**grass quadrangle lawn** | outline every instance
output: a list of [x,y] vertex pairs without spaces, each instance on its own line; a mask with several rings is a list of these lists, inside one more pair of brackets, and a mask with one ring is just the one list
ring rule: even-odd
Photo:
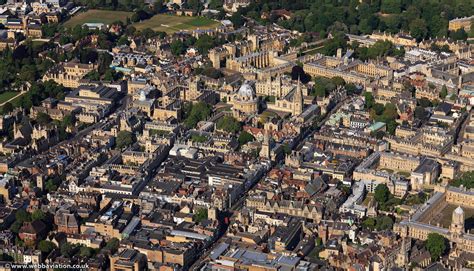
[[169,34],[180,31],[185,30],[194,30],[200,28],[206,28],[208,29],[213,28],[219,25],[219,22],[203,17],[180,16],[161,14],[157,14],[151,18],[140,22],[134,23],[133,25],[137,30],[141,30],[149,28],[155,31],[165,32]]

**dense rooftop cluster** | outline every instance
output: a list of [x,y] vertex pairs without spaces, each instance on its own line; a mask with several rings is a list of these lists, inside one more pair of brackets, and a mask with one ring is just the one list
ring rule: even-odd
[[418,2],[385,0],[378,4],[352,0],[330,5],[327,1],[251,1],[245,0],[110,2],[79,2],[49,0],[38,2],[9,0],[0,7],[0,113],[0,265],[8,270],[16,269],[7,264],[48,264],[51,270],[63,267],[96,270],[265,270],[463,270],[474,267],[474,46],[472,42],[472,4],[459,0],[437,19],[435,12],[447,3],[431,4],[421,12]]

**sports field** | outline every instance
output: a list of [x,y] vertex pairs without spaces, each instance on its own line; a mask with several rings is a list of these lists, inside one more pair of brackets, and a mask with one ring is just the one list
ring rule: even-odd
[[82,25],[85,23],[100,23],[109,24],[119,20],[125,22],[127,17],[131,17],[133,13],[131,12],[119,11],[97,10],[88,10],[88,11],[80,13],[72,17],[67,21],[63,24],[67,27],[73,27],[77,25]]
[[158,14],[147,20],[133,24],[133,25],[137,30],[141,30],[149,28],[155,31],[165,32],[168,33],[172,33],[183,30],[192,30],[200,28],[203,29],[213,28],[219,25],[219,22],[203,17],[178,16],[172,15]]

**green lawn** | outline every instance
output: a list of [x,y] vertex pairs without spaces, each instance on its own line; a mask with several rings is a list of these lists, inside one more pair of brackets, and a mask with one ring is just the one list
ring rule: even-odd
[[409,172],[404,171],[400,171],[396,173],[407,178],[411,176],[411,173]]
[[391,169],[386,168],[382,168],[379,170],[386,171],[391,174],[391,173],[395,172]]
[[19,92],[9,91],[7,91],[0,94],[0,104],[3,103],[19,94]]
[[[458,206],[459,205],[449,204],[446,207],[434,215],[426,218],[426,219],[422,222],[427,223],[431,222],[432,225],[435,225],[439,223],[441,227],[445,228],[449,228],[450,225],[452,221],[452,216],[453,212]],[[470,229],[474,228],[474,209],[472,208],[462,207],[464,211],[465,219],[465,226],[466,230],[470,230]]]
[[125,22],[127,17],[131,17],[133,13],[131,12],[120,11],[98,10],[88,10],[88,11],[80,13],[74,16],[63,24],[67,27],[73,27],[77,25],[82,25],[85,23],[100,23],[109,24],[119,20]]
[[147,20],[133,24],[134,27],[138,30],[142,30],[148,28],[152,29],[152,30],[161,32],[172,33],[183,30],[194,30],[200,28],[213,28],[219,25],[219,22],[203,17],[178,16],[172,15],[158,14]]

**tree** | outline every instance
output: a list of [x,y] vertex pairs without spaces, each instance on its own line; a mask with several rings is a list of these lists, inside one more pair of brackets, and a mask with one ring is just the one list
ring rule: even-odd
[[414,19],[410,24],[410,32],[413,37],[416,38],[417,41],[419,41],[423,40],[426,36],[428,32],[427,25],[426,27],[426,22],[422,19]]
[[225,116],[220,119],[219,120],[216,125],[218,129],[223,130],[229,133],[237,133],[241,128],[241,124],[234,118],[230,116]]
[[419,105],[420,106],[424,108],[431,107],[432,105],[431,101],[428,99],[424,97],[421,97],[423,98],[417,100],[417,101]]
[[38,244],[38,249],[43,253],[47,255],[48,254],[54,249],[56,248],[56,245],[52,242],[45,240],[41,240]]
[[52,179],[51,179],[47,181],[45,185],[46,190],[50,192],[56,191],[58,187],[57,186]]
[[137,13],[133,13],[130,19],[131,19],[132,22],[136,22],[140,21],[140,18],[138,14]]
[[159,13],[163,8],[163,2],[165,1],[161,0],[156,0],[153,5],[154,11],[155,13]]
[[242,146],[246,144],[255,140],[254,136],[249,133],[245,131],[242,131],[239,136],[238,139],[239,145]]
[[87,247],[83,246],[81,248],[80,246],[79,254],[81,257],[85,257],[89,258],[93,256],[94,254],[94,249],[92,248]]
[[366,107],[370,109],[371,108],[374,106],[375,102],[375,100],[371,92],[365,92],[364,95]]
[[22,224],[22,223],[31,221],[31,215],[23,209],[19,209],[16,213],[15,215],[16,221]]
[[188,110],[187,117],[184,122],[185,126],[189,128],[191,128],[195,127],[198,122],[204,120],[211,115],[211,108],[208,104],[201,102],[199,102],[195,104],[190,104]]
[[42,211],[40,210],[36,210],[32,213],[31,217],[33,221],[40,220],[44,220],[46,218],[46,214]]
[[415,109],[414,113],[414,117],[417,119],[423,120],[427,120],[428,114],[428,113],[423,107],[419,106],[418,105]]
[[382,116],[383,120],[386,122],[391,121],[389,120],[394,120],[398,118],[398,113],[397,109],[395,105],[391,103],[387,103],[384,108],[384,110]]
[[378,115],[382,115],[384,113],[385,107],[383,104],[377,103],[372,107],[371,111],[371,115],[373,119],[374,118]]
[[441,99],[445,99],[446,95],[447,97],[448,91],[446,85],[443,85],[441,90],[439,96]]
[[361,93],[359,92],[359,88],[357,88],[357,86],[351,83],[345,85],[346,92],[348,95],[352,95],[357,93]]
[[80,49],[78,54],[80,62],[86,64],[91,63],[95,63],[97,60],[99,56],[96,50],[89,48],[85,48],[87,49]]
[[331,80],[332,83],[337,86],[344,86],[346,84],[345,80],[341,77],[339,76],[335,76],[337,77],[332,77]]
[[104,81],[111,81],[109,82],[115,81],[120,79],[123,75],[121,72],[117,72],[114,70],[110,68],[108,68],[105,72],[103,77]]
[[170,45],[170,49],[173,55],[178,56],[183,55],[186,50],[184,43],[180,40],[174,40]]
[[209,8],[212,9],[217,9],[222,8],[223,4],[223,0],[210,0],[209,4]]
[[61,255],[67,258],[71,258],[74,254],[74,250],[75,250],[74,246],[70,243],[64,242],[60,247],[60,249]]
[[117,238],[111,238],[106,244],[104,248],[105,249],[111,251],[113,253],[119,248],[120,242]]
[[63,119],[61,124],[63,125],[61,126],[68,127],[73,127],[75,124],[75,116],[71,114],[66,115]]
[[213,37],[210,36],[206,34],[204,35],[203,35],[196,41],[195,45],[198,50],[201,54],[206,55],[210,49],[214,47],[216,43]]
[[365,219],[362,223],[362,227],[363,227],[370,230],[374,230],[376,225],[376,219],[372,218],[368,217],[370,218]]
[[50,123],[51,121],[51,119],[49,115],[45,113],[41,112],[37,114],[36,121],[38,124],[45,125]]
[[13,111],[14,108],[13,107],[12,103],[8,102],[6,102],[2,107],[2,114],[7,114]]
[[141,33],[146,39],[149,39],[154,37],[158,34],[155,31],[150,28],[146,28],[142,30]]
[[455,31],[451,31],[449,34],[450,37],[454,40],[467,40],[468,36],[467,32],[463,29],[465,28],[461,28],[461,29]]
[[230,18],[230,20],[234,26],[234,27],[238,28],[244,25],[245,22],[242,15],[240,11],[236,11]]
[[381,6],[380,8],[383,13],[391,13],[396,14],[400,13],[402,4],[402,1],[400,0],[382,0],[381,2]]
[[331,92],[336,89],[336,85],[332,82],[332,80],[327,78],[318,76],[314,78],[315,86],[312,92],[312,94],[316,96],[323,97],[330,93]]
[[376,226],[377,230],[387,230],[392,229],[394,223],[392,218],[388,216],[382,216],[377,219],[377,224]]
[[24,65],[21,69],[19,74],[18,76],[21,81],[26,81],[31,82],[35,81],[38,75],[38,73],[36,67],[32,65]]
[[333,39],[329,40],[324,46],[323,51],[325,55],[330,55],[328,56],[336,55],[336,53],[338,49],[342,49],[342,50],[346,49],[347,45],[346,37],[343,35],[336,35]]
[[462,185],[464,187],[468,189],[474,188],[474,171],[467,171],[462,174],[460,178],[454,180],[450,185],[458,187]]
[[197,223],[199,223],[204,220],[208,219],[208,210],[205,208],[200,208],[194,213],[193,220]]
[[390,192],[386,184],[379,184],[375,189],[374,195],[374,199],[380,204],[384,204],[385,203],[389,200],[390,194]]
[[320,97],[325,97],[326,95],[326,88],[322,85],[316,85],[313,92],[315,96]]
[[287,143],[285,143],[281,145],[284,153],[287,155],[291,154],[292,150]]
[[129,45],[130,43],[130,42],[127,36],[124,35],[120,37],[117,42],[117,45],[121,46],[122,45]]
[[127,131],[120,131],[117,135],[117,137],[116,142],[117,148],[121,149],[125,147],[127,147],[134,143],[135,139],[134,140],[134,136],[131,132]]
[[430,233],[425,243],[426,249],[430,252],[432,260],[434,261],[436,260],[446,252],[448,246],[447,245],[447,241],[444,236],[441,235],[437,233]]

